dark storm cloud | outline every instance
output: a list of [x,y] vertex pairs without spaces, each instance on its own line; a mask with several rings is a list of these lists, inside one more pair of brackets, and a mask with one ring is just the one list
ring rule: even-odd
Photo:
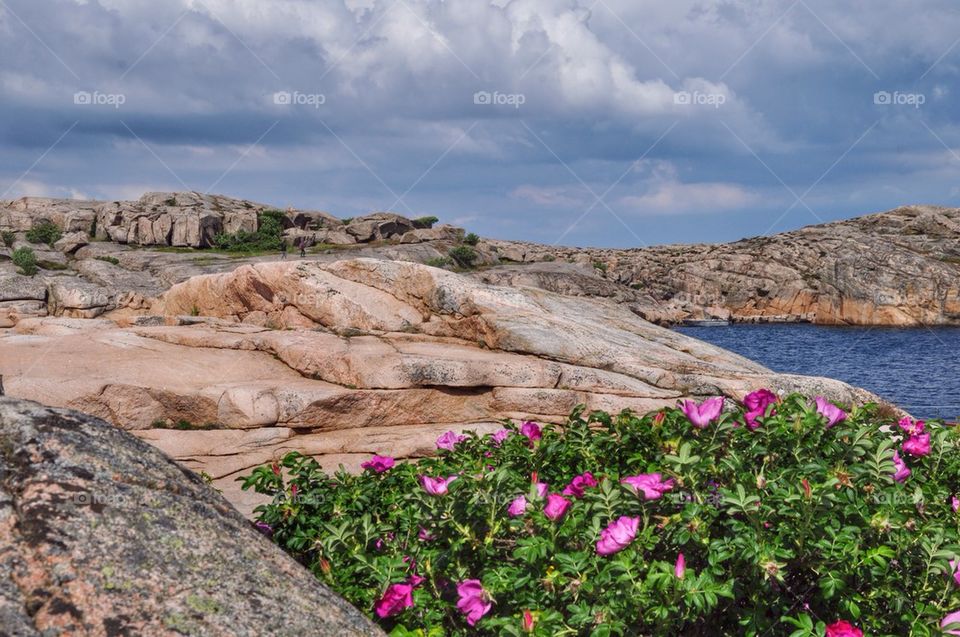
[[147,189],[208,189],[283,205],[316,206],[346,216],[390,206],[406,214],[434,214],[493,236],[614,245],[683,241],[724,240],[879,210],[917,201],[958,205],[960,13],[951,1],[830,3],[823,0],[737,2],[680,0],[668,3],[558,0],[339,0],[176,0],[1,0],[0,11],[0,193],[127,198]]

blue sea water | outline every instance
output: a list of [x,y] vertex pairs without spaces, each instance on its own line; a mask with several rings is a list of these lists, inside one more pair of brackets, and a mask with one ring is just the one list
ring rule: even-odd
[[943,418],[954,421],[960,418],[960,327],[928,328],[834,327],[805,324],[736,324],[728,326],[706,327],[677,327],[677,331],[738,353],[778,372],[830,377],[870,390],[920,418]]

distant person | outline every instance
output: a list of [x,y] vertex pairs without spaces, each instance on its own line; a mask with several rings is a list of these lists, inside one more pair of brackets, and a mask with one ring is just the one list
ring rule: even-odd
[[305,252],[307,245],[307,241],[306,237],[301,237],[300,244],[300,255],[301,259],[306,257],[306,252]]
[[286,260],[287,256],[287,244],[285,240],[281,240],[280,253],[281,251],[281,260]]

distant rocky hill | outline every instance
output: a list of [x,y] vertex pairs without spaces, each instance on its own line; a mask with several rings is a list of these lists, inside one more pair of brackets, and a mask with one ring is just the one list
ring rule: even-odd
[[[309,258],[327,262],[345,257],[373,257],[452,266],[451,250],[459,249],[472,256],[476,277],[489,283],[543,288],[566,295],[612,297],[651,322],[670,324],[706,317],[751,322],[812,322],[824,324],[903,325],[960,324],[960,209],[915,206],[765,237],[757,237],[726,244],[678,245],[631,249],[572,248],[513,241],[486,240],[464,247],[465,230],[381,211],[345,221],[323,211],[283,210],[284,235],[292,251],[301,238],[311,245]],[[219,233],[254,232],[269,205],[221,196],[192,193],[148,193],[136,201],[107,202],[30,198],[0,203],[0,229],[7,245],[0,244],[0,326],[15,324],[19,317],[42,316],[93,317],[116,311],[142,313],[161,292],[191,276],[232,270],[240,265],[276,259],[278,255],[246,256],[209,249]],[[42,270],[34,277],[21,277],[9,259],[18,247],[33,248]],[[57,226],[64,236],[52,246],[27,242],[27,231],[45,220]]]
[[520,263],[573,262],[595,266],[604,278],[635,290],[634,309],[650,320],[669,323],[710,317],[749,322],[807,321],[822,324],[883,325],[927,325],[960,324],[960,209],[914,206],[764,237],[756,237],[725,244],[674,245],[629,250],[562,248],[520,242],[490,241],[501,256]]

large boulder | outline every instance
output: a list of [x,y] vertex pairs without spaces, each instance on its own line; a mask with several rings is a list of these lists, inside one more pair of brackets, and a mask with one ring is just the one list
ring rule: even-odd
[[339,636],[383,634],[362,614],[320,584],[315,577],[266,539],[197,475],[186,471],[152,447],[110,424],[77,412],[46,408],[34,403],[0,397],[0,634],[27,637],[81,635],[308,635]]

